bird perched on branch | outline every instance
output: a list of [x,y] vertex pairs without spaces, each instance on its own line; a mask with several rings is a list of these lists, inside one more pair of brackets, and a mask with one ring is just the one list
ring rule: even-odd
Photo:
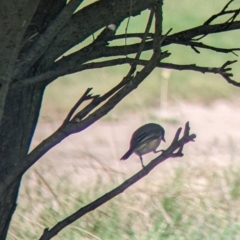
[[152,152],[156,153],[162,151],[160,150],[158,151],[156,150],[160,144],[162,139],[165,143],[165,137],[164,139],[165,132],[163,128],[158,124],[153,123],[149,123],[142,126],[136,130],[133,134],[130,142],[130,146],[128,151],[124,154],[120,160],[125,160],[129,158],[132,153],[133,153],[137,154],[140,158],[142,166],[144,169],[143,158],[142,160],[142,155]]

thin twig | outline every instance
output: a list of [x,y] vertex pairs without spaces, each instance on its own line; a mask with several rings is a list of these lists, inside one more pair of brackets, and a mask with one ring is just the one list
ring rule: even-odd
[[[126,37],[129,39],[130,38],[138,38],[143,39],[143,38],[145,34],[146,33],[129,33],[125,34],[120,34],[112,36],[110,39],[107,40],[117,40],[122,39]],[[146,37],[146,39],[153,39],[154,35],[154,33],[148,33]]]
[[236,11],[237,10],[226,11],[226,10],[229,6],[234,0],[230,0],[223,8],[219,13],[213,15],[206,21],[205,21],[203,25],[208,25],[214,20],[220,16],[227,14],[235,13]]
[[[132,0],[130,0],[129,13],[129,14],[126,27],[125,30],[125,34],[126,36],[128,28],[130,20],[130,19],[132,15]],[[127,45],[127,38],[125,37],[125,48]],[[127,56],[127,51],[125,54],[126,58]]]
[[231,79],[232,76],[233,78],[233,74],[228,72],[232,70],[232,69],[227,66],[231,65],[232,65],[232,64],[237,62],[237,60],[233,60],[235,61],[228,61],[220,68],[218,73],[229,83],[235,86],[240,87],[240,82],[237,82]]
[[179,41],[174,43],[178,44],[192,47],[194,50],[195,51],[198,53],[201,53],[198,50],[196,51],[196,47],[199,48],[212,50],[217,52],[226,53],[231,53],[235,55],[235,56],[239,56],[233,51],[240,51],[240,48],[232,48],[226,49],[228,48],[223,48],[215,47],[204,44],[200,42],[190,41]]
[[94,100],[90,103],[84,108],[79,112],[75,114],[74,118],[73,116],[73,121],[79,122],[85,118],[91,111],[105,101],[119,90],[127,83],[123,81],[121,81],[121,82],[107,92],[103,95],[93,99]]
[[225,67],[233,64],[237,62],[237,60],[233,60],[235,61],[228,61],[225,63],[220,67],[201,67],[194,64],[184,65],[180,65],[169,63],[161,63],[156,66],[159,67],[171,69],[180,70],[180,71],[185,70],[197,71],[203,73],[212,73],[221,75],[227,82],[235,86],[240,87],[240,82],[237,82],[231,79],[232,76],[233,78],[233,74],[228,72],[232,70],[232,68],[227,68]]
[[[144,35],[143,35],[141,43],[140,43],[138,51],[135,57],[135,58],[137,61],[140,57],[145,45],[146,39],[149,33],[151,27],[154,14],[154,10],[155,9],[151,8],[147,24],[145,30]],[[128,74],[127,76],[130,76],[135,72],[137,64],[132,64]]]
[[88,88],[76,103],[71,109],[68,114],[64,121],[62,126],[68,124],[71,119],[74,113],[77,109],[83,102],[88,100],[97,98],[99,97],[98,95],[94,96],[91,95],[93,94],[88,94],[91,92],[92,88]]
[[[208,20],[204,22],[203,26],[211,25],[210,24],[211,22],[221,16],[229,14],[234,14],[230,18],[223,23],[222,28],[221,30],[228,29],[231,24],[233,23],[240,11],[240,9],[231,10],[227,11],[226,10],[228,7],[234,0],[230,0],[219,13],[215,14],[208,19]],[[208,34],[207,32],[200,37],[196,39],[193,39],[196,41],[201,39],[207,36]]]

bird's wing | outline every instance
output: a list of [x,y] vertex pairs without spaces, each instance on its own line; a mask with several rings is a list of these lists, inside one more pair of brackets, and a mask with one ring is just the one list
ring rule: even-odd
[[138,135],[135,138],[135,135],[131,141],[131,146],[134,148],[144,143],[146,143],[150,141],[159,137],[159,133],[156,133],[156,131],[147,131],[149,132],[145,132]]

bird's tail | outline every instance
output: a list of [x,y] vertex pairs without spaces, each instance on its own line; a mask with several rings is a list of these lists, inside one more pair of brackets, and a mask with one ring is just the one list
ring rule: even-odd
[[121,158],[120,160],[124,160],[128,159],[133,152],[133,149],[130,148]]

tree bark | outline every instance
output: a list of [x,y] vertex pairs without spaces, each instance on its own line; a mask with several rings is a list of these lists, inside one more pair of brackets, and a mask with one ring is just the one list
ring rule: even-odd
[[[1,158],[0,163],[0,179],[1,187],[4,188],[4,179],[7,174],[11,174],[11,169],[21,164],[20,160],[27,154],[38,118],[44,87],[40,85],[28,87],[25,86],[19,89],[10,88],[7,94],[3,114],[2,122],[0,132],[0,154]],[[16,207],[16,203],[21,179],[19,179],[6,190],[3,199],[0,203],[0,239],[2,240],[6,239],[6,237],[11,219]]]
[[21,180],[18,180],[17,182],[13,184],[10,190],[6,192],[6,195],[4,196],[3,201],[0,202],[0,212],[1,216],[0,221],[0,239],[6,239],[12,216],[16,208],[17,204],[16,202],[18,194],[18,191]]
[[[1,42],[0,51],[0,126],[0,190],[5,193],[1,195],[0,208],[0,240],[6,239],[11,219],[17,205],[17,199],[21,178],[17,179],[7,190],[5,182],[6,175],[11,175],[12,169],[17,168],[21,164],[21,160],[27,155],[31,141],[37,122],[40,109],[44,89],[44,85],[38,84],[31,86],[22,86],[17,88],[11,83],[13,79],[13,74],[16,64],[19,60],[20,56],[31,48],[32,41],[27,41],[34,36],[38,37],[47,28],[50,23],[66,5],[66,0],[41,0],[31,1],[27,0],[9,1],[3,0],[0,4],[0,38]],[[25,77],[30,77],[37,73],[33,70],[25,74]]]
[[[44,89],[45,85],[37,84],[30,86],[20,86],[16,88],[12,83],[14,77],[13,73],[16,69],[16,63],[18,63],[21,55],[28,51],[34,41],[29,41],[29,39],[35,40],[39,35],[45,31],[51,22],[65,6],[67,0],[40,0],[32,1],[26,0],[10,1],[4,0],[0,2],[0,58],[0,191],[4,193],[1,194],[0,209],[0,240],[6,239],[12,217],[17,205],[17,199],[21,178],[17,179],[7,190],[5,182],[6,176],[12,174],[12,169],[17,168],[21,164],[21,160],[27,155],[33,134],[37,123]],[[33,69],[25,73],[24,77],[30,77],[36,75],[36,70]],[[18,80],[19,76],[15,76],[14,80]],[[20,72],[25,70],[19,68]]]

